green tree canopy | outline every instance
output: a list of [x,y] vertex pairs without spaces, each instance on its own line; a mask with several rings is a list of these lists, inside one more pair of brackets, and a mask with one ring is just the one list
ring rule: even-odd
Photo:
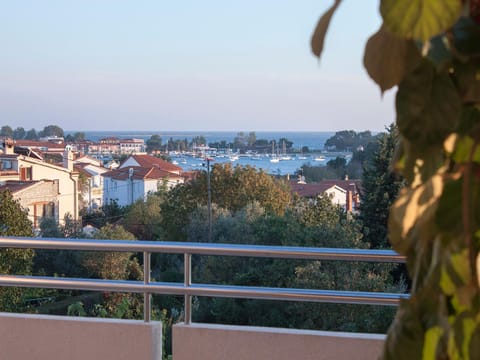
[[0,128],[0,136],[11,137],[9,138],[13,137],[13,130],[10,126],[6,125],[5,125]]
[[[291,200],[289,185],[276,179],[262,171],[258,171],[254,168],[249,166],[243,167],[238,166],[234,168],[229,164],[214,164],[211,173],[211,188],[212,200],[217,206],[234,212],[239,210],[251,202],[256,201],[269,212],[283,214]],[[207,204],[207,172],[203,171],[194,180],[177,186],[168,193],[166,200],[162,205],[162,225],[168,235],[177,240],[185,240],[185,228],[190,215],[197,206]]]
[[[28,212],[21,207],[17,200],[16,202],[9,191],[0,191],[0,236],[8,236],[33,237],[32,224],[28,219]],[[0,251],[0,273],[5,274],[10,274],[25,275],[31,273],[32,261],[35,252],[30,249],[8,249],[2,248]],[[0,311],[17,311],[22,302],[22,290],[17,288],[0,288]]]
[[60,137],[64,137],[64,132],[62,128],[56,125],[46,125],[43,130],[39,132],[38,136],[41,137],[46,137],[53,136]]
[[359,218],[362,223],[363,240],[369,244],[371,248],[390,248],[391,246],[388,241],[387,230],[388,217],[390,208],[396,199],[399,191],[403,183],[400,177],[394,173],[391,164],[394,154],[395,148],[398,142],[398,131],[393,123],[388,129],[388,131],[378,138],[378,147],[372,159],[368,161],[363,171],[360,210]]

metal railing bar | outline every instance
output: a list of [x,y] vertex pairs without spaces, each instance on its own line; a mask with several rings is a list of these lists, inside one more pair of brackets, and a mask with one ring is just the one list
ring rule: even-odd
[[[192,284],[191,270],[192,268],[191,263],[191,259],[192,255],[188,253],[184,253],[184,286],[187,290]],[[185,293],[184,300],[184,321],[187,325],[191,323],[192,315],[192,295]]]
[[373,262],[387,262],[404,263],[406,258],[391,250],[354,249],[334,248],[300,247],[294,247],[226,244],[165,242],[147,241],[108,240],[62,239],[40,238],[24,238],[0,237],[0,248],[27,248],[61,250],[67,250],[135,252],[191,254],[193,255],[234,256],[293,259],[320,260],[358,261]]
[[0,286],[9,286],[77,290],[82,290],[106,292],[122,292],[149,293],[171,295],[241,298],[292,301],[319,302],[354,304],[383,305],[396,306],[403,299],[409,298],[408,294],[393,293],[326,290],[308,289],[292,289],[261,287],[234,286],[228,285],[215,285],[193,284],[189,286],[179,283],[152,282],[145,284],[139,281],[110,280],[71,278],[59,278],[3,275],[0,279]]
[[[144,275],[144,285],[149,285],[151,281],[151,255],[148,251],[143,253],[144,261],[143,267]],[[144,308],[144,321],[146,322],[150,322],[151,318],[151,294],[148,292],[144,292],[144,304],[143,302]]]

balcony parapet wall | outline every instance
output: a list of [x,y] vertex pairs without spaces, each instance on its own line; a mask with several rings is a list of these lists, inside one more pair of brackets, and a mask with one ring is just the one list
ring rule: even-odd
[[192,323],[188,325],[178,324],[173,326],[173,360],[222,360],[226,359],[231,360],[267,359],[284,360],[298,359],[307,360],[369,360],[376,359],[380,356],[386,335],[376,334],[349,333],[258,327],[219,325]]
[[70,360],[101,359],[129,360],[133,359],[150,360],[162,360],[162,326],[160,322],[151,322],[147,323],[142,321],[96,318],[88,318],[8,313],[0,313],[0,343],[1,359]]

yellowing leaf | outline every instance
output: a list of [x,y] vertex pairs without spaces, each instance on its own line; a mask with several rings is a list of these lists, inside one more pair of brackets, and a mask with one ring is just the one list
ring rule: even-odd
[[334,13],[342,0],[335,0],[334,4],[329,10],[325,12],[319,20],[312,36],[311,41],[311,48],[314,55],[318,57],[321,55],[324,45],[325,36],[328,29],[329,24]]
[[395,250],[402,254],[406,254],[411,245],[414,240],[410,235],[417,226],[422,229],[418,233],[423,237],[430,227],[425,225],[433,219],[438,202],[443,190],[443,176],[439,174],[434,176],[424,184],[413,189],[403,189],[391,209],[389,220],[389,237]]
[[399,83],[403,78],[406,73],[412,70],[419,64],[421,57],[419,52],[413,41],[397,37],[387,31],[383,27],[376,33],[370,37],[366,45],[364,59],[364,65],[369,75],[380,87],[382,92],[391,88]]
[[436,360],[436,353],[438,345],[444,333],[444,329],[439,326],[434,326],[436,327],[429,328],[425,334],[425,339],[422,356],[422,360]]
[[402,37],[416,39],[424,41],[428,40],[432,37],[443,32],[453,26],[461,14],[462,8],[462,2],[459,0],[381,0],[380,11],[384,20],[384,24],[387,30]]

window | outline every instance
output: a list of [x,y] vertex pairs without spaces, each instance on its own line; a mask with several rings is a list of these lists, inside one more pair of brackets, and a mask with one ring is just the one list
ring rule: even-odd
[[25,181],[33,180],[32,179],[32,167],[21,167],[20,170],[20,180]]

